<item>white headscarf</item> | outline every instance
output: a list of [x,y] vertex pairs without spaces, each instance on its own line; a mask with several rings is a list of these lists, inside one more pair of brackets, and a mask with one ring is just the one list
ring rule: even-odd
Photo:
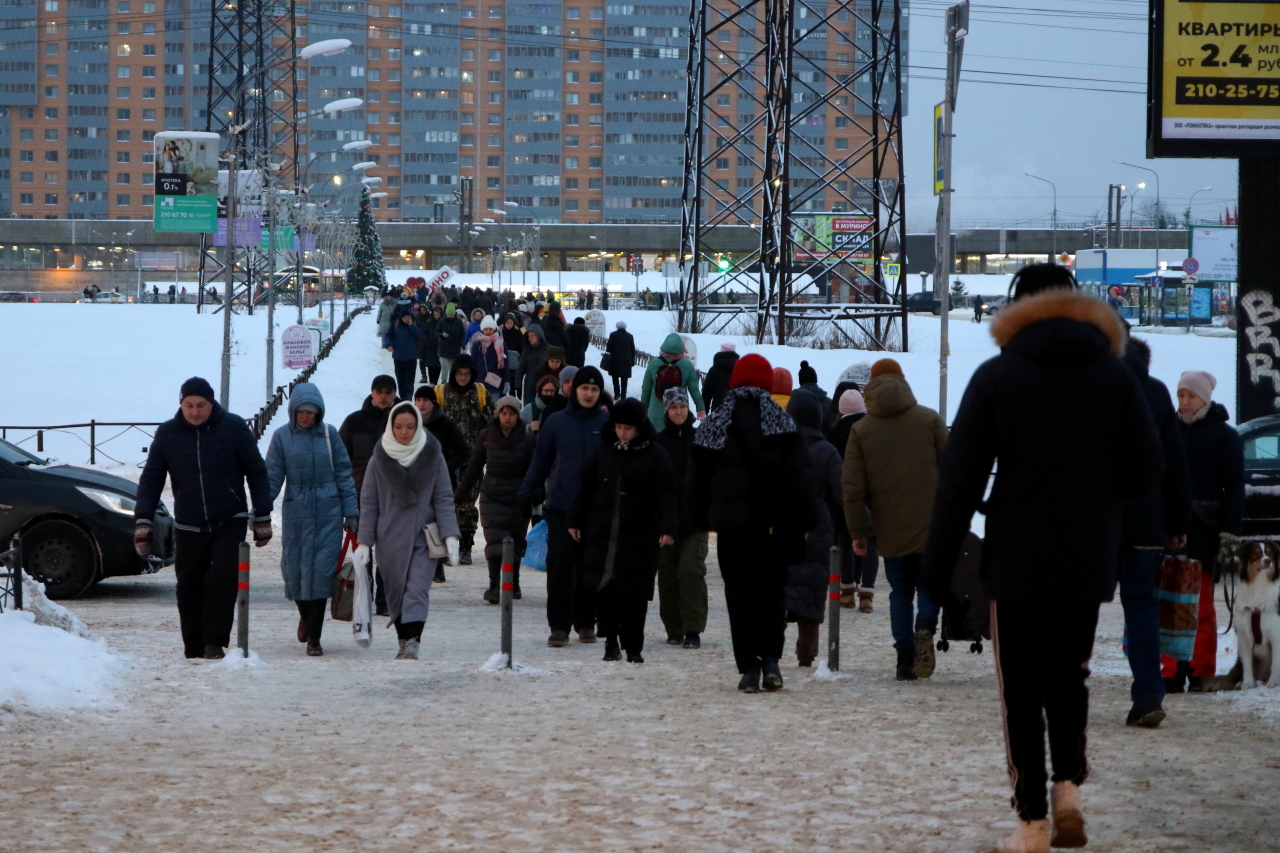
[[[422,425],[421,414],[412,402],[403,401],[394,406],[388,416],[381,442],[382,447],[388,456],[407,469],[412,465],[426,445],[426,434]],[[415,418],[417,427],[413,440],[407,445],[402,444],[394,438],[393,425],[396,415],[403,411],[411,412]]]

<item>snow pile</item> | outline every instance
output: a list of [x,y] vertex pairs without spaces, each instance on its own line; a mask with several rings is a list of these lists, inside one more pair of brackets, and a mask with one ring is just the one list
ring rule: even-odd
[[254,669],[268,669],[268,665],[262,661],[256,652],[250,649],[246,658],[238,647],[227,650],[225,657],[207,667],[210,670],[215,670],[233,672]]
[[550,672],[533,668],[517,662],[508,670],[508,656],[502,652],[491,654],[479,671],[483,673],[513,673],[527,675],[550,675]]
[[22,576],[23,584],[23,600],[24,610],[33,613],[35,624],[60,629],[85,639],[94,639],[91,633],[81,620],[63,606],[47,598],[44,584],[36,580],[24,572]]
[[1256,689],[1222,692],[1214,694],[1219,700],[1231,703],[1237,713],[1251,713],[1274,724],[1280,724],[1280,688],[1261,687]]
[[124,657],[110,650],[103,640],[90,640],[58,628],[38,624],[35,614],[24,611],[5,611],[0,616],[0,707],[46,710],[86,706],[110,701]]
[[818,664],[810,680],[815,681],[833,682],[845,680],[849,680],[853,677],[848,673],[842,672],[838,670],[834,671],[829,668],[827,660],[822,660]]

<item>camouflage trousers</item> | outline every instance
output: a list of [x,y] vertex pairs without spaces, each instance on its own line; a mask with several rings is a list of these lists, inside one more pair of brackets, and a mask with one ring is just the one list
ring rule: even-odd
[[459,500],[455,501],[457,522],[460,530],[460,550],[469,551],[473,550],[476,532],[479,524],[479,511],[477,503],[481,483],[477,480],[476,484]]

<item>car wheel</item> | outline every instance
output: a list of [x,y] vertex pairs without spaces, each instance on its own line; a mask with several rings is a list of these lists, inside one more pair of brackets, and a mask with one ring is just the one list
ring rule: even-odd
[[942,312],[941,311],[941,306],[935,304],[932,309],[932,314],[935,316],[940,316]]
[[24,570],[46,586],[46,594],[52,599],[70,599],[81,594],[91,586],[97,576],[96,548],[89,534],[82,528],[72,522],[56,520],[38,523],[22,535]]

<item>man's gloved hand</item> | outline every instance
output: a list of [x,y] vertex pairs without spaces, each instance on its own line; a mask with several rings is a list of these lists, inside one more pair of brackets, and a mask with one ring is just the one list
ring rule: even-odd
[[252,528],[253,537],[255,546],[260,548],[266,545],[271,540],[273,535],[270,517],[265,519],[258,519],[254,521]]
[[345,531],[356,532],[358,529],[359,516],[355,515],[345,516],[343,520],[343,527]]
[[459,568],[460,546],[460,541],[458,536],[450,536],[445,539],[446,546],[448,553],[448,562],[451,567]]
[[135,530],[133,539],[135,550],[139,557],[145,559],[149,558],[152,554],[151,543],[153,536],[153,529],[150,522],[144,520],[140,520],[135,523]]

